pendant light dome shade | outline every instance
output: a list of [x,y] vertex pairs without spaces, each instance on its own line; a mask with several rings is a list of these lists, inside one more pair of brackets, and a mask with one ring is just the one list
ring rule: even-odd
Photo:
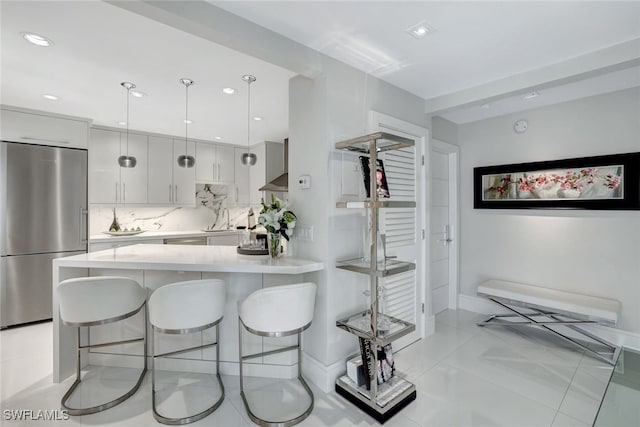
[[241,154],[241,162],[242,164],[251,166],[256,164],[257,158],[256,154],[250,152],[250,126],[251,120],[250,87],[251,83],[256,82],[256,77],[252,75],[244,75],[241,79],[248,84],[248,105],[247,128],[247,152]]
[[128,151],[129,145],[129,103],[130,93],[131,89],[135,88],[137,86],[133,83],[127,82],[122,82],[121,86],[125,88],[127,92],[126,95],[126,132],[126,144],[127,150],[126,155],[120,155],[118,159],[118,163],[120,167],[129,168],[133,168],[137,165],[137,160],[134,156],[130,156]]
[[118,163],[120,167],[129,168],[133,168],[137,165],[137,160],[134,156],[122,155],[118,157]]
[[192,168],[195,164],[195,160],[194,156],[188,155],[181,155],[177,157],[177,162],[180,167],[187,168]]
[[188,154],[188,144],[187,133],[189,121],[188,118],[188,90],[190,86],[194,84],[193,80],[187,78],[183,78],[179,80],[185,87],[186,98],[185,105],[185,154],[178,156],[177,161],[178,165],[183,168],[192,168],[195,164],[195,160],[194,156]]
[[255,153],[250,153],[246,152],[248,153],[242,153],[241,158],[241,160],[242,164],[247,165],[255,165],[257,161],[257,157]]

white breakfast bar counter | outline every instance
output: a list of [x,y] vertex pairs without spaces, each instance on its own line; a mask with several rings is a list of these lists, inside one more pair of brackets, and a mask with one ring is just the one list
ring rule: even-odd
[[[60,320],[55,288],[63,280],[78,277],[114,275],[131,277],[149,290],[149,295],[160,286],[180,281],[213,278],[219,278],[225,280],[227,292],[224,318],[221,323],[219,340],[220,344],[221,373],[237,375],[238,349],[238,332],[237,303],[254,291],[263,287],[308,281],[305,275],[324,269],[324,263],[285,256],[273,260],[267,255],[239,255],[233,246],[209,246],[138,244],[57,259],[53,260],[53,382],[60,382],[75,373],[75,328],[64,326]],[[90,353],[88,363],[136,367],[141,366],[142,349],[130,345],[98,353]],[[247,370],[249,375],[286,376],[295,374],[295,367],[290,355],[282,354],[260,360]],[[142,333],[141,320],[136,316],[129,321],[91,328],[91,343],[97,343],[115,336],[127,337]],[[172,367],[189,370],[213,372],[215,354],[213,349],[210,354],[205,351],[189,354],[166,361],[168,370]],[[177,343],[173,340],[156,340],[156,347],[161,347],[163,351],[189,347],[203,340],[215,340],[215,335],[211,330],[188,338],[193,341]],[[289,345],[290,337],[276,343],[266,342],[262,338],[249,336],[242,344],[259,351],[267,347]],[[83,341],[88,338],[85,330]],[[88,359],[84,354],[83,363]]]

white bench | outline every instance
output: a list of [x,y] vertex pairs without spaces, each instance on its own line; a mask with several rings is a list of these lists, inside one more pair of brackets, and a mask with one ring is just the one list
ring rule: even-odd
[[[596,324],[615,325],[620,315],[621,309],[621,303],[616,300],[573,293],[535,286],[492,279],[484,282],[478,286],[477,295],[485,297],[512,312],[512,314],[499,314],[493,315],[484,322],[479,322],[478,326],[535,326],[543,328],[585,350],[594,356],[615,366],[621,348],[608,342],[577,326],[584,324]],[[596,351],[578,339],[564,334],[549,326],[561,326],[566,327],[604,346],[605,352]],[[528,312],[517,311],[513,306],[527,308]],[[510,317],[520,317],[521,321],[502,320]],[[535,319],[543,316],[543,320]]]

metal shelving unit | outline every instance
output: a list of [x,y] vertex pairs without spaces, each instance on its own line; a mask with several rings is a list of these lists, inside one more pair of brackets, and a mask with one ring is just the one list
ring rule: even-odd
[[[409,201],[378,200],[376,189],[376,167],[370,167],[370,199],[359,201],[341,201],[336,204],[337,208],[356,209],[369,209],[371,229],[370,234],[370,256],[368,262],[362,258],[339,261],[335,267],[357,273],[369,275],[371,304],[368,309],[337,321],[336,326],[358,337],[366,340],[371,347],[371,359],[373,376],[370,380],[369,389],[365,386],[358,386],[346,375],[337,379],[335,387],[336,392],[382,423],[399,411],[416,398],[415,385],[396,375],[382,384],[377,384],[377,345],[383,346],[415,330],[414,324],[380,313],[378,307],[378,297],[379,281],[383,278],[415,269],[415,263],[386,259],[384,263],[378,262],[377,236],[378,232],[378,208],[415,208],[417,203]],[[371,165],[376,165],[378,152],[400,149],[414,146],[414,140],[383,132],[378,132],[337,143],[335,148],[369,154]]]

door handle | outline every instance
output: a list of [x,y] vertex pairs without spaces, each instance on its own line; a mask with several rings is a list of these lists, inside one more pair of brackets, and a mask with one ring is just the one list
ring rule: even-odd
[[86,245],[88,242],[88,232],[87,228],[88,210],[82,207],[80,207],[80,218],[79,222],[80,230],[79,236],[81,245]]

